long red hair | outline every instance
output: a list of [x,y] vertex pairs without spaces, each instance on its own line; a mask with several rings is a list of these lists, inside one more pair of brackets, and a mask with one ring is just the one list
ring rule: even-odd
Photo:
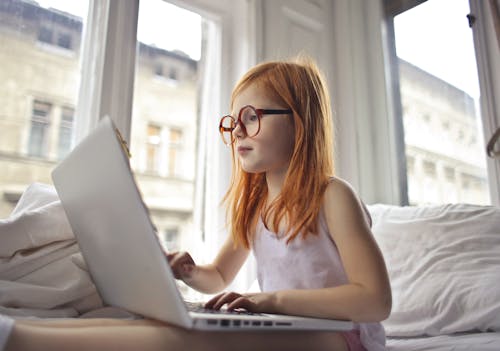
[[[277,232],[280,223],[284,220],[287,225],[288,233],[287,244],[300,234],[304,236],[317,232],[317,220],[323,201],[324,193],[329,180],[334,171],[333,158],[333,124],[329,93],[323,77],[316,64],[310,58],[299,58],[293,61],[282,61],[262,63],[252,68],[242,77],[233,90],[231,100],[231,109],[235,98],[238,94],[252,84],[258,84],[262,90],[293,111],[293,119],[295,131],[295,145],[286,176],[280,195],[264,209],[268,192],[265,173],[250,173],[243,171],[232,147],[233,166],[229,189],[224,198],[227,209],[227,219],[235,244],[249,248],[251,238],[255,230],[259,216],[263,218],[264,222],[272,231]],[[269,224],[269,218],[274,219]]]

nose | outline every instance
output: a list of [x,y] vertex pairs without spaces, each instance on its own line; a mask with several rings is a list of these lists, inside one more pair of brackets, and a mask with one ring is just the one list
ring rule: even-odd
[[241,123],[237,123],[235,127],[232,132],[233,136],[233,138],[241,138],[246,134],[244,128],[244,127]]

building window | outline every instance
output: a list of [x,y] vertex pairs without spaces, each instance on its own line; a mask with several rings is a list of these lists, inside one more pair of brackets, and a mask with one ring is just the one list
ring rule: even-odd
[[28,154],[29,156],[40,157],[47,157],[48,143],[48,133],[50,125],[50,114],[52,105],[49,103],[36,100],[33,102],[30,133],[29,137]]
[[428,176],[432,178],[436,178],[436,165],[434,162],[430,161],[425,161],[424,159],[423,164],[424,173]]
[[72,49],[71,44],[71,35],[67,33],[59,33],[58,36],[57,46],[70,50]]
[[450,182],[454,182],[455,180],[455,170],[453,168],[449,167],[445,167],[444,170],[445,175],[445,179]]
[[177,81],[178,79],[178,71],[174,68],[173,67],[169,69],[169,74],[168,78],[171,80],[173,80]]
[[164,245],[166,246],[167,250],[172,252],[174,251],[178,251],[180,247],[180,241],[179,228],[175,227],[173,227],[165,229],[164,234]]
[[73,38],[70,29],[54,26],[54,23],[51,23],[52,27],[47,26],[46,24],[39,27],[38,34],[37,38],[39,42],[59,47],[64,49],[71,50],[73,49]]
[[74,112],[74,108],[64,107],[62,109],[59,129],[58,148],[58,158],[61,159],[70,151],[72,139],[73,128]]
[[147,128],[147,136],[146,155],[147,153],[146,160],[146,168],[148,172],[158,173],[159,169],[159,160],[161,149],[161,127],[157,126],[158,125],[149,124]]
[[38,35],[38,41],[51,44],[53,39],[53,33],[52,29],[45,27],[41,26],[43,27],[40,27]]
[[182,131],[179,129],[169,129],[169,137],[168,160],[168,174],[171,176],[175,176],[180,174],[179,169],[179,164],[178,166],[181,151],[182,141]]
[[163,65],[161,64],[156,64],[154,69],[156,77],[157,76],[162,77],[164,75],[163,70]]

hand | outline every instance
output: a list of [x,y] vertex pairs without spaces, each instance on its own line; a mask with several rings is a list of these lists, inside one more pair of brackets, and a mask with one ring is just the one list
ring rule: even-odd
[[170,265],[175,278],[177,279],[186,280],[191,278],[195,269],[196,269],[196,265],[189,253],[185,252],[175,252],[171,253],[167,253],[166,256],[168,261]]
[[233,292],[225,292],[217,295],[210,300],[205,304],[205,308],[218,310],[225,305],[227,305],[227,309],[230,310],[244,309],[250,312],[265,313],[277,313],[276,306],[276,295],[273,293],[256,293],[240,294]]

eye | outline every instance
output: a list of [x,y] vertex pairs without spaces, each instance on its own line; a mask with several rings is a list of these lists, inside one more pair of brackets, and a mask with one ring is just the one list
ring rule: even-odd
[[253,114],[249,115],[248,119],[250,122],[254,122],[258,120],[258,116],[256,114]]

